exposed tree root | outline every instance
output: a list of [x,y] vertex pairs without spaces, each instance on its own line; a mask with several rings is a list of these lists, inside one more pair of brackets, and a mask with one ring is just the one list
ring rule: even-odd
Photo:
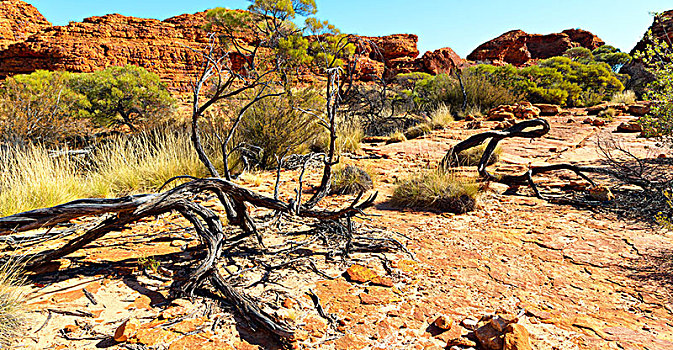
[[[347,237],[347,244],[341,253],[348,255],[354,235],[354,228],[350,219],[372,205],[377,193],[362,201],[358,197],[346,208],[335,211],[311,209],[300,210],[301,206],[285,202],[251,191],[224,179],[210,178],[193,180],[162,193],[137,195],[111,199],[82,199],[48,208],[39,209],[0,218],[0,235],[10,235],[14,241],[20,241],[22,236],[13,234],[37,229],[51,228],[42,235],[59,238],[64,236],[58,231],[52,233],[50,229],[82,217],[108,216],[96,224],[81,229],[66,228],[65,233],[78,235],[59,248],[45,251],[33,255],[21,257],[29,267],[36,267],[74,252],[112,231],[122,230],[126,226],[143,219],[175,211],[179,213],[191,223],[200,239],[207,249],[206,257],[191,271],[184,282],[174,282],[173,289],[178,295],[193,295],[196,289],[209,286],[217,291],[242,315],[252,323],[282,338],[293,336],[293,330],[264,312],[248,297],[240,293],[221,276],[216,265],[227,245],[236,245],[241,242],[240,237],[235,237],[236,241],[226,240],[220,217],[211,210],[192,200],[198,194],[213,192],[223,201],[230,197],[234,202],[245,203],[303,219],[317,219],[321,228],[313,230],[315,235],[327,243],[331,240],[329,234],[337,234]],[[369,248],[381,250],[386,243],[390,247],[398,247],[392,240],[369,246]],[[31,240],[39,239],[40,234],[30,234]],[[360,249],[368,247],[358,242],[355,248]],[[250,219],[250,227],[255,227],[254,222]]]
[[447,170],[459,165],[457,156],[460,152],[480,145],[489,140],[486,148],[477,166],[477,170],[482,180],[502,183],[508,185],[512,188],[516,188],[522,185],[529,185],[537,197],[544,198],[538,189],[533,179],[535,175],[561,170],[567,170],[571,171],[595,187],[595,182],[584,173],[597,173],[610,175],[619,178],[619,174],[612,170],[605,168],[579,166],[566,163],[541,166],[532,166],[525,173],[516,175],[500,174],[491,174],[487,169],[488,162],[500,141],[508,138],[519,137],[532,139],[542,137],[550,131],[550,125],[546,120],[539,118],[520,122],[507,129],[500,131],[492,130],[474,135],[459,143],[450,149],[440,163],[440,169]]

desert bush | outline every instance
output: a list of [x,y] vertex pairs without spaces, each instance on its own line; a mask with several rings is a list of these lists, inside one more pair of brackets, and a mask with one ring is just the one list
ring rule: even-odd
[[[413,100],[416,110],[423,111],[432,111],[438,109],[442,106],[447,106],[453,111],[457,111],[462,110],[464,98],[460,83],[457,79],[445,74],[441,74],[434,76],[430,76],[415,82],[413,90],[403,92]],[[475,107],[484,110],[493,108],[503,104],[510,104],[520,100],[518,96],[505,87],[493,84],[487,77],[472,70],[466,70],[462,75],[462,79],[467,97],[467,106]]]
[[76,106],[84,97],[70,89],[68,85],[71,74],[64,72],[52,72],[40,70],[27,75],[17,75],[6,79],[0,94],[0,138],[6,142],[16,144],[24,143],[30,141],[53,145],[69,137],[82,134],[83,130],[89,129],[87,121],[76,118],[78,114]]
[[432,132],[432,128],[430,124],[426,123],[423,123],[416,126],[409,128],[405,130],[404,135],[407,140],[418,138],[422,136],[426,135]]
[[624,87],[618,75],[612,71],[609,65],[603,62],[592,61],[585,63],[574,61],[568,57],[553,57],[540,61],[537,65],[521,68],[517,68],[510,65],[499,67],[488,65],[480,65],[472,69],[477,73],[488,77],[492,83],[511,89],[515,94],[519,94],[529,101],[535,103],[549,103],[570,106],[584,106],[591,105],[611,97],[614,93],[622,91]]
[[635,103],[637,98],[635,92],[631,90],[625,90],[625,91],[614,93],[610,102],[613,103],[617,103],[615,104],[622,103],[628,105],[633,104]]
[[286,154],[299,154],[307,152],[311,145],[318,144],[322,134],[326,133],[325,128],[320,125],[318,119],[301,111],[322,111],[324,104],[324,98],[314,89],[309,88],[293,91],[287,95],[266,98],[256,103],[246,111],[237,130],[234,145],[243,142],[261,148],[261,153],[257,159],[259,168],[268,169],[276,166],[276,155]]
[[118,137],[100,145],[85,158],[63,155],[58,156],[43,146],[30,144],[24,147],[7,147],[0,149],[0,217],[37,208],[52,206],[80,198],[97,197],[108,197],[137,192],[155,191],[169,178],[179,175],[206,176],[206,171],[194,152],[187,133],[163,130]]
[[[648,43],[644,51],[636,53],[635,57],[643,62],[648,71],[653,75],[654,79],[647,87],[643,97],[648,100],[657,101],[651,108],[650,113],[640,119],[643,127],[643,131],[645,135],[658,137],[664,139],[669,145],[673,145],[673,43],[665,40],[659,40],[649,32],[647,33]],[[658,20],[660,15],[656,14],[654,20]]]
[[126,125],[133,131],[150,128],[159,124],[172,114],[175,101],[157,75],[137,66],[128,65],[126,66],[113,66],[97,72],[76,74],[72,75],[69,84],[73,90],[87,97],[79,103],[78,107],[82,115],[91,119],[102,126],[111,126]]
[[617,110],[614,108],[610,107],[598,113],[597,117],[610,121],[614,120],[614,119],[617,114]]
[[19,338],[25,330],[25,313],[26,307],[23,301],[23,294],[19,289],[21,285],[25,284],[25,280],[21,263],[13,260],[9,260],[0,266],[0,347],[11,347],[13,341]]
[[[361,149],[361,145],[362,140],[364,137],[364,132],[361,126],[358,122],[350,122],[346,123],[344,122],[339,125],[337,132],[337,150],[340,152],[355,152]],[[325,139],[328,139],[328,136],[325,132],[324,135]],[[324,142],[324,144],[327,145],[328,141]]]
[[373,189],[373,182],[369,173],[365,169],[350,165],[345,166],[336,167],[332,176],[332,180],[330,194],[356,194]]
[[[458,164],[461,166],[477,166],[482,157],[487,145],[486,143],[467,149],[460,152],[456,155]],[[499,157],[502,152],[502,148],[498,146],[493,152],[488,160],[487,165],[491,165],[496,163],[499,159]]]
[[595,61],[599,62],[603,62],[607,64],[611,67],[612,71],[616,73],[620,71],[621,67],[630,62],[632,58],[628,53],[622,52],[617,48],[610,45],[603,45],[593,50],[592,53]]
[[474,179],[459,176],[451,172],[445,172],[434,170],[410,178],[402,181],[394,191],[390,201],[393,206],[408,208],[429,209],[460,214],[473,210],[476,204],[476,198],[481,188]]

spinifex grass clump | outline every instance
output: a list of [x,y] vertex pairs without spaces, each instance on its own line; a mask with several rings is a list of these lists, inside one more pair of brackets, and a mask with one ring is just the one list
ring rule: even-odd
[[[477,166],[482,157],[487,145],[485,143],[480,145],[463,151],[458,153],[457,156],[458,164],[461,166]],[[502,149],[499,147],[497,147],[491,155],[487,163],[489,165],[496,163],[499,159],[500,154],[502,153]]]
[[367,171],[356,166],[348,165],[348,166],[336,168],[332,176],[331,193],[334,194],[355,194],[369,190],[373,188],[373,182],[371,177]]
[[0,265],[0,348],[10,347],[12,342],[22,334],[24,323],[25,304],[23,302],[23,296],[18,287],[23,284],[24,280],[21,265],[13,261]]
[[480,190],[480,186],[474,179],[457,175],[452,172],[444,172],[436,170],[432,170],[417,176],[412,177],[403,181],[395,190],[392,195],[391,202],[394,206],[401,207],[423,209],[429,209],[460,214],[465,213],[474,209],[476,204],[476,197]]
[[87,185],[78,174],[81,166],[71,158],[65,157],[52,157],[45,147],[29,145],[24,148],[12,147],[0,149],[0,217],[40,207],[45,207],[67,202],[78,198],[82,198],[88,195]]

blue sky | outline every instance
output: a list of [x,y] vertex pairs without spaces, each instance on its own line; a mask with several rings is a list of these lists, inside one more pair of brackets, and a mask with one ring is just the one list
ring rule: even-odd
[[[479,1],[459,0],[316,0],[318,8],[318,17],[329,20],[344,32],[366,35],[382,35],[398,33],[413,33],[419,35],[419,51],[423,52],[449,46],[463,58],[480,44],[512,29],[521,29],[530,33],[549,33],[571,28],[581,28],[591,31],[607,42],[625,51],[629,51],[642,36],[653,20],[648,12],[673,9],[673,0],[574,0],[522,1],[483,0]],[[245,8],[249,2],[242,0],[191,0],[187,1],[165,0],[127,0],[105,1],[61,0],[25,0],[35,6],[50,21],[56,25],[64,25],[71,21],[80,21],[86,17],[111,13],[140,17],[163,19],[183,13],[192,13],[219,6],[231,8]]]

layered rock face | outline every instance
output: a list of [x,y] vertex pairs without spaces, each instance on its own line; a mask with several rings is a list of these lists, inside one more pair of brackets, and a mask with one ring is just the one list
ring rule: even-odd
[[579,29],[569,29],[559,33],[554,33],[545,35],[537,34],[529,34],[521,30],[513,30],[505,33],[500,36],[481,45],[467,56],[467,60],[476,61],[489,62],[495,64],[511,64],[517,66],[523,66],[538,60],[560,55],[567,50],[574,47],[583,47],[592,50],[605,44],[604,41],[587,31]]
[[0,48],[4,48],[13,43],[25,40],[31,35],[43,29],[52,26],[36,8],[22,1],[14,0],[5,0],[0,2]]
[[[0,78],[18,74],[30,73],[39,69],[78,72],[91,72],[109,67],[129,64],[143,67],[158,74],[173,92],[189,91],[191,82],[197,74],[200,58],[194,51],[205,48],[209,41],[208,33],[201,27],[206,23],[205,12],[176,16],[163,21],[130,17],[114,14],[87,18],[80,22],[72,22],[66,26],[51,26],[35,8],[19,0],[0,1],[0,32],[6,40],[0,43]],[[391,77],[398,73],[421,72],[451,72],[462,60],[450,49],[442,49],[418,59],[417,36],[410,34],[396,34],[379,37],[360,37],[359,56],[357,78],[366,81],[382,76]],[[237,39],[244,45],[253,45],[252,37],[242,33]]]

